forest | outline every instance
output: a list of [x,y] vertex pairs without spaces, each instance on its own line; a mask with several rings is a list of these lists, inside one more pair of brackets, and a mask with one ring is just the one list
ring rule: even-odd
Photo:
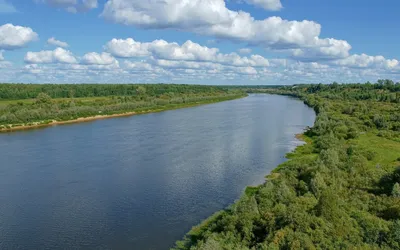
[[159,111],[227,100],[243,97],[247,94],[241,90],[210,86],[175,84],[0,84],[0,130],[6,130],[17,127],[26,127],[47,124],[57,121],[66,121],[101,115],[108,115],[135,112],[141,113]]
[[314,108],[317,116],[314,126],[307,129],[301,137],[306,143],[287,155],[288,160],[279,166],[266,177],[266,182],[260,186],[247,188],[239,200],[225,210],[218,212],[191,230],[182,240],[177,242],[173,249],[400,249],[400,84],[389,80],[380,80],[376,83],[354,84],[338,84],[296,85],[277,88],[241,88],[247,92],[265,93],[287,95],[302,99],[304,103]]

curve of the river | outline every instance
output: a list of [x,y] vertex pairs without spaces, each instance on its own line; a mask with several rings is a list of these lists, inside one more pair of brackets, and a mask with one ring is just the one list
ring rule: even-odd
[[256,94],[242,99],[195,107],[164,112],[61,126],[56,126],[43,129],[0,134],[0,249],[78,249],[168,249],[192,227],[210,215],[234,202],[241,194],[246,186],[263,183],[265,175],[283,161],[286,153],[294,149],[300,142],[295,139],[295,133],[301,133],[306,126],[312,126],[315,118],[314,111],[298,100],[283,96]]

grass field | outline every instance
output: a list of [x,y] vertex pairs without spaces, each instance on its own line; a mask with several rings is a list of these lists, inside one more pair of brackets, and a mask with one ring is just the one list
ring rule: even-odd
[[372,158],[368,162],[369,166],[372,167],[380,166],[388,169],[396,167],[400,164],[399,160],[400,156],[400,143],[395,141],[380,137],[376,135],[376,133],[369,132],[361,135],[356,139],[350,141],[349,144],[354,145],[363,151],[371,152]]

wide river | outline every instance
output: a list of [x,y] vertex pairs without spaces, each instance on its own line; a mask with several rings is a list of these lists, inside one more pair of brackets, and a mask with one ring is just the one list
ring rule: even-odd
[[150,114],[51,127],[42,129],[0,134],[0,249],[168,249],[192,227],[215,212],[226,207],[240,197],[246,186],[262,183],[267,174],[285,159],[284,155],[301,143],[295,139],[295,133],[301,133],[306,126],[312,126],[315,118],[314,111],[298,100],[283,96],[255,94],[242,99],[195,107]]

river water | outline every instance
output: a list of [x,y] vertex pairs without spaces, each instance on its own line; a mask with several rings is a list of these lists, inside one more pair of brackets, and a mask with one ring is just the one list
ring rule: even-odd
[[295,134],[302,132],[306,126],[312,126],[315,118],[314,111],[298,100],[283,96],[255,94],[242,99],[195,107],[150,114],[102,120],[85,123],[56,126],[43,129],[0,134],[0,249],[168,249],[192,227],[210,215],[234,202],[243,192],[246,186],[262,183],[266,174],[285,160],[284,155],[301,143],[295,139]]

